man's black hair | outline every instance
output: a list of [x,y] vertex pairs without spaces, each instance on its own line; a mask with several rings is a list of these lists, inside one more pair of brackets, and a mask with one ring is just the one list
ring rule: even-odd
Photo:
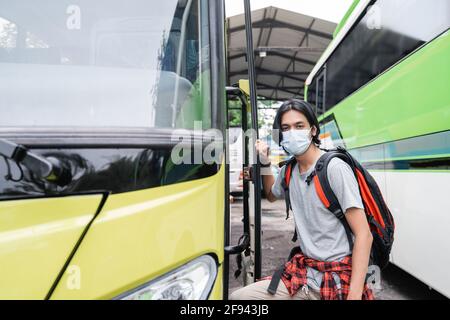
[[[305,101],[297,99],[289,99],[283,103],[277,111],[274,121],[273,126],[272,137],[275,142],[281,143],[282,139],[281,120],[283,114],[291,110],[295,110],[300,112],[306,117],[308,121],[310,126],[316,128],[316,134],[312,138],[313,143],[319,146],[321,142],[319,138],[320,130],[319,124],[313,108],[311,104]],[[276,135],[278,132],[278,138]]]

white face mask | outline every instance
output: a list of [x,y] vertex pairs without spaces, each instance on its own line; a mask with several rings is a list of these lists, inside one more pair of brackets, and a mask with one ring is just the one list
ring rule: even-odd
[[283,139],[280,145],[289,153],[295,156],[300,155],[306,152],[308,148],[311,143],[312,139],[310,136],[311,129],[306,129],[302,130],[290,130],[282,133]]

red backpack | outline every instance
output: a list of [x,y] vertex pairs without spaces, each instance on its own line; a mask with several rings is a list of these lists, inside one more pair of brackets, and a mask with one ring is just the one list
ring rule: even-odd
[[[367,170],[346,150],[339,146],[337,149],[329,150],[318,159],[313,172],[306,180],[309,186],[311,181],[313,182],[318,196],[326,208],[340,220],[345,228],[351,252],[353,247],[352,231],[346,219],[338,201],[329,183],[327,173],[327,168],[330,161],[336,157],[346,162],[352,169],[355,175],[359,188],[365,211],[367,220],[373,237],[373,242],[371,250],[371,263],[383,268],[389,263],[389,256],[393,243],[395,226],[393,217],[383,198],[377,183]],[[291,207],[289,196],[289,185],[293,167],[297,164],[294,157],[288,160],[282,181],[285,197],[287,218]],[[297,238],[296,231],[293,240],[295,242]]]

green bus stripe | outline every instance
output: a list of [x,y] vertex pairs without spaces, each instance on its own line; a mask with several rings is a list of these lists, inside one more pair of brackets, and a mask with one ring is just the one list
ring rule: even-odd
[[413,169],[405,170],[387,169],[368,169],[370,173],[371,172],[383,172],[407,173],[450,173],[450,170],[430,169],[419,169],[421,170]]
[[447,158],[450,154],[450,130],[440,132],[398,140],[374,145],[349,149],[349,151],[359,162],[383,162],[388,161],[423,160],[437,158]]
[[392,161],[378,162],[362,162],[362,165],[368,170],[375,170],[398,171],[418,171],[425,172],[423,171],[432,172],[450,172],[450,156],[445,158],[435,159],[436,158],[429,159],[407,160]]

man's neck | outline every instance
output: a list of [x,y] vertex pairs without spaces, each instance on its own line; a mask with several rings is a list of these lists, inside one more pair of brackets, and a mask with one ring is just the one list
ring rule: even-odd
[[320,149],[313,143],[312,142],[308,149],[304,154],[297,156],[296,155],[296,159],[300,169],[300,172],[303,173],[307,171],[317,160],[320,157],[321,153]]

